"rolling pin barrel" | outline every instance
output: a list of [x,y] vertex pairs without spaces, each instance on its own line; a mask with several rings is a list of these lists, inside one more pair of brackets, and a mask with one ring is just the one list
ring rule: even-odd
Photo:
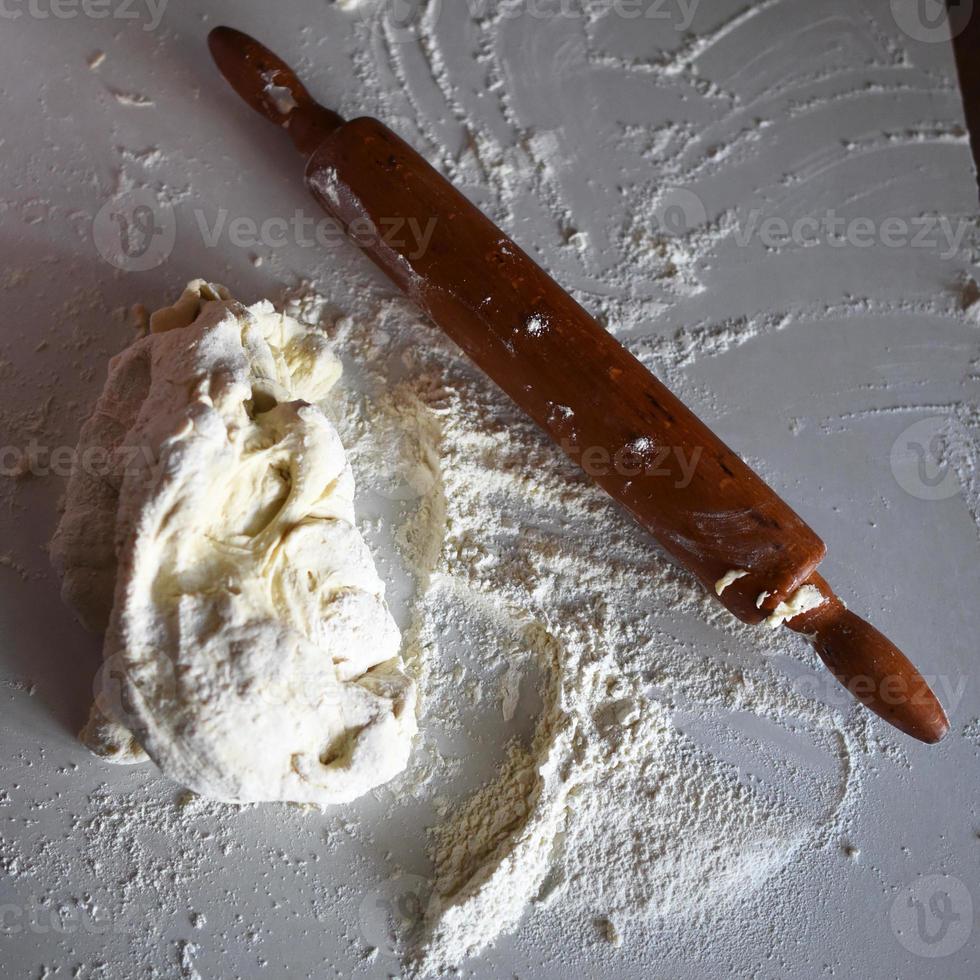
[[824,545],[811,529],[697,417],[585,311],[550,276],[396,134],[374,118],[361,117],[350,121],[326,136],[309,160],[305,177],[316,198],[360,246],[508,395],[681,563],[709,587],[731,569],[749,572],[720,597],[742,619],[753,624],[764,617],[753,598],[767,590],[766,607],[774,606],[807,579],[824,555]]

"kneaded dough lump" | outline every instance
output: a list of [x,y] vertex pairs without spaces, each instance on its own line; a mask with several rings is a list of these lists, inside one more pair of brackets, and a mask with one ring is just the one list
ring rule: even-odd
[[339,376],[341,367],[318,332],[280,314],[267,301],[245,308],[220,287],[195,280],[176,304],[153,315],[150,333],[111,360],[107,385],[83,431],[51,555],[62,575],[64,597],[88,628],[107,631],[94,712],[82,736],[92,749],[116,761],[136,761],[147,753],[166,775],[206,797],[237,802],[279,800],[325,804],[351,800],[404,770],[416,728],[414,682],[401,670],[399,633],[387,607],[374,562],[354,523],[352,474],[337,432],[318,406]]

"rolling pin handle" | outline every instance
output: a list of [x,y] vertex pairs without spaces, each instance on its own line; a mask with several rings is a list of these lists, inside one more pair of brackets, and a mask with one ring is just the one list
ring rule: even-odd
[[208,44],[211,54],[222,73],[240,97],[252,108],[270,121],[286,130],[300,153],[308,157],[326,137],[345,122],[343,117],[315,101],[289,65],[278,56],[252,37],[227,26],[213,28],[208,37]]
[[806,583],[818,588],[826,600],[820,605],[785,622],[786,626],[807,636],[821,659],[838,681],[859,701],[886,721],[907,734],[928,744],[939,742],[949,730],[948,718],[940,702],[918,670],[892,642],[870,624],[847,608],[822,577],[814,573]]

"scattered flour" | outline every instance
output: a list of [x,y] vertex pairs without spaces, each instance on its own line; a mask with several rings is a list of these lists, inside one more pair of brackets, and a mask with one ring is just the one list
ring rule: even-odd
[[[535,678],[540,704],[527,737],[510,732],[498,771],[480,789],[456,801],[429,833],[434,876],[420,943],[405,952],[420,974],[438,973],[458,965],[506,931],[560,920],[568,932],[597,944],[622,944],[624,956],[641,955],[640,937],[656,921],[693,940],[693,924],[724,907],[736,911],[758,899],[773,913],[779,903],[762,888],[829,837],[861,793],[854,756],[867,720],[859,715],[846,726],[769,667],[762,652],[794,645],[808,661],[805,645],[788,636],[773,640],[720,611],[692,578],[677,570],[486,380],[474,372],[433,327],[418,323],[406,305],[383,303],[374,324],[341,319],[332,333],[342,359],[364,364],[369,396],[345,390],[336,415],[356,469],[385,476],[373,489],[404,504],[398,541],[418,588],[408,659],[421,678],[423,725],[472,730],[460,703],[460,665],[450,657],[457,637],[473,637],[475,662],[465,667],[478,704],[493,691],[494,710],[510,720],[521,700],[514,677]],[[708,619],[719,643],[756,652],[729,662],[693,652],[674,639],[672,624],[691,615]],[[721,758],[703,745],[706,731],[727,732],[734,756]],[[751,779],[734,759],[743,750],[768,774]],[[294,296],[292,313],[317,309],[315,294]],[[799,791],[788,795],[781,780],[790,774]]]
[[[658,957],[679,950],[700,976],[734,970],[795,975],[792,950],[779,950],[774,935],[800,941],[799,893],[836,889],[827,844],[845,827],[880,756],[905,761],[901,747],[847,704],[838,713],[806,696],[826,678],[801,640],[780,636],[778,666],[773,638],[734,622],[654,549],[433,332],[395,303],[365,315],[377,292],[333,298],[368,321],[334,323],[335,349],[366,368],[368,394],[346,385],[338,394],[337,417],[362,491],[402,506],[396,536],[415,583],[407,650],[423,686],[422,742],[401,787],[439,815],[431,832],[432,894],[416,967],[437,972],[511,929],[522,931],[525,949],[548,951],[552,971],[583,973],[579,949],[592,976],[606,948],[610,975],[633,964],[667,973]],[[876,277],[868,255],[847,275],[808,276],[815,254],[790,244],[765,258],[797,261],[768,276],[736,242],[748,210],[788,217],[839,204],[832,176],[872,158],[874,193],[901,190],[901,177],[881,166],[898,157],[916,192],[948,205],[951,168],[934,166],[933,144],[965,161],[963,130],[935,127],[936,116],[959,119],[959,97],[949,73],[921,67],[869,12],[840,2],[819,26],[805,5],[757,2],[652,58],[618,51],[600,15],[530,26],[491,5],[462,25],[447,4],[432,3],[412,34],[377,22],[387,4],[339,0],[365,14],[356,18],[350,105],[388,120],[525,244],[544,243],[548,268],[685,396],[693,383],[685,370],[787,331],[917,319],[919,332],[977,318],[976,290],[962,301],[928,285],[941,278],[929,250],[887,250],[888,277]],[[402,870],[380,861],[376,837],[338,811],[323,815],[273,806],[236,808],[192,798],[174,804],[146,769],[136,769],[80,800],[76,773],[46,794],[35,786],[4,788],[0,805],[28,815],[2,827],[0,862],[9,883],[37,895],[70,889],[70,901],[110,903],[131,929],[124,947],[78,969],[102,977],[123,962],[133,975],[173,975],[187,952],[193,969],[224,941],[261,959],[263,935],[278,956],[297,931],[332,932],[367,883]],[[197,160],[171,149],[157,164],[121,156],[115,180],[62,165],[56,176],[72,191],[98,185],[102,197],[147,187],[167,206],[184,203]],[[46,335],[86,382],[105,364],[104,338],[65,327],[82,321],[102,327],[105,295],[80,286]],[[182,923],[203,893],[220,894],[227,871],[253,869],[263,914],[252,922],[219,903],[208,909],[208,932],[176,942]],[[980,534],[976,454],[980,431],[975,405],[951,401],[939,409],[966,427],[951,435],[950,456]],[[40,385],[59,390],[48,368],[11,388],[2,421],[18,442],[55,424],[26,417]],[[766,307],[728,309],[728,283],[741,270],[767,279]],[[613,103],[614,89],[647,110],[634,120],[597,119],[592,109]],[[368,965],[391,953],[346,920],[345,936]],[[6,774],[55,770],[37,748],[3,760]],[[0,482],[5,508],[22,509],[34,476]],[[917,404],[916,382],[896,385],[896,412],[940,411]],[[783,18],[773,58],[753,57],[772,16]],[[601,159],[624,173],[621,187],[580,172]],[[324,59],[321,34],[311,28],[297,38],[310,62]],[[52,418],[77,417],[85,409],[59,391]],[[0,203],[14,214],[72,214],[15,200]],[[373,860],[336,857],[348,841],[362,841]],[[821,120],[830,113],[843,137],[827,149]],[[828,935],[826,972],[848,971]],[[836,416],[816,423],[835,433],[859,420]],[[462,777],[483,760],[491,771],[482,785]],[[467,753],[442,751],[447,734],[462,736]],[[134,116],[123,96],[104,100],[119,116]],[[318,319],[322,300],[309,294],[296,301]],[[13,301],[24,287],[9,275],[0,285]],[[269,275],[294,273],[273,254]],[[540,75],[513,70],[517,61],[543,66]],[[976,261],[967,240],[955,263]],[[976,745],[980,726],[972,720],[963,732]],[[355,887],[336,881],[338,859]],[[903,261],[914,275],[893,286]],[[806,142],[806,115],[821,145]],[[73,264],[72,272],[86,282],[91,268]]]

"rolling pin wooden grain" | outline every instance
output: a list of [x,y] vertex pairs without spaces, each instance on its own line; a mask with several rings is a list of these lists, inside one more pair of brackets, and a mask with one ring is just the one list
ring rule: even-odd
[[[746,623],[759,623],[803,586],[813,586],[825,599],[819,606],[785,621],[787,626],[808,636],[825,664],[856,698],[896,727],[925,742],[938,742],[949,728],[944,710],[918,671],[888,639],[845,607],[815,570],[825,554],[824,543],[750,468],[509,238],[407,144],[378,120],[362,117],[347,121],[314,101],[289,67],[259,42],[231,28],[218,27],[209,36],[209,47],[222,74],[248,104],[285,130],[308,160],[305,179],[314,196],[366,254],[604,489],[710,590],[727,572],[742,571],[718,596],[731,612]],[[424,249],[415,238],[385,233],[396,225],[432,230]]]

